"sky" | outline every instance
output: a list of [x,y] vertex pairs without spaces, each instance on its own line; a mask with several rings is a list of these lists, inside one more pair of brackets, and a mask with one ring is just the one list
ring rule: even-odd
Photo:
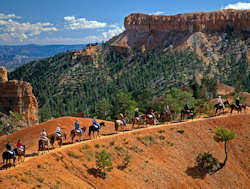
[[36,44],[44,45],[47,44],[83,44],[106,41],[124,31],[123,21],[125,17],[132,13],[141,13],[161,15],[171,15],[183,13],[188,13],[200,11],[211,11],[230,8],[235,9],[250,9],[250,0],[235,1],[233,0],[211,0],[207,1],[203,0],[0,0],[0,45],[13,45]]

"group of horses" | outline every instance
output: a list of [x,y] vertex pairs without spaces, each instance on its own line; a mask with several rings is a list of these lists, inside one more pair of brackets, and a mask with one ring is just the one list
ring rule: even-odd
[[224,106],[222,104],[218,103],[214,105],[216,115],[217,114],[219,109],[221,111],[222,109],[224,114],[224,107],[228,107],[230,108],[230,112],[232,115],[233,111],[237,111],[239,113],[243,111],[243,109],[245,113],[247,106],[245,104],[241,104],[237,106],[237,105],[233,103],[231,105],[228,100],[227,100],[223,102]]
[[[150,115],[146,114],[143,114],[138,117],[135,117],[131,120],[132,124],[132,129],[134,129],[136,125],[156,125],[160,123],[160,121],[164,122],[168,121],[169,122],[175,119],[176,114],[176,110],[170,110],[167,112],[163,112],[159,114],[158,112],[154,112]],[[63,140],[67,141],[67,135],[65,132],[61,132],[63,136],[60,136],[56,133],[48,135],[48,141],[42,140],[44,139],[39,139],[38,144],[38,151],[50,150],[49,149],[50,144],[53,148],[56,141],[60,148],[63,144]],[[220,103],[214,105],[216,115],[219,110],[224,110],[224,107],[230,107],[230,113],[232,114],[235,109],[239,114],[242,110],[246,111],[246,105],[242,105],[238,106],[234,104],[230,104],[228,100],[226,100],[223,107]],[[125,116],[122,118],[118,118],[114,123],[115,131],[118,132],[120,126],[123,132],[126,126],[126,123],[129,123],[129,119]],[[103,122],[100,123],[100,128],[98,128],[93,125],[89,126],[88,133],[89,137],[93,136],[95,138],[100,135],[100,129],[106,124]],[[5,150],[2,155],[3,161],[3,165],[10,164],[10,160],[13,159],[13,165],[15,166],[16,157],[12,154]],[[194,118],[195,113],[194,108],[187,110],[181,110],[181,121],[187,117]],[[70,136],[73,144],[75,137],[78,137],[78,141],[81,141],[82,134],[78,131],[74,129],[71,129]],[[25,155],[25,145],[23,151],[16,148],[14,150],[18,158],[18,161],[24,161]],[[83,134],[85,133],[87,129],[86,127],[81,127]],[[95,136],[95,132],[97,133]]]

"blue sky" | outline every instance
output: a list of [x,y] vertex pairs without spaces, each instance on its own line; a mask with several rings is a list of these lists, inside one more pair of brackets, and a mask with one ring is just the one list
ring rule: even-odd
[[201,11],[209,11],[218,10],[223,8],[250,9],[250,0],[235,1],[233,0],[210,0],[208,1],[196,0],[114,0],[0,0],[0,45],[35,44],[85,44],[91,42],[98,42],[105,41],[125,30],[123,26],[124,17],[132,13],[138,12],[150,14],[157,14],[170,15],[182,13],[187,13]]

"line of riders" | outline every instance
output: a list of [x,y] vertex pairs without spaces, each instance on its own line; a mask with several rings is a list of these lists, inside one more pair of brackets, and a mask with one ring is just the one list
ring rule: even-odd
[[[164,111],[159,115],[158,113],[153,111],[151,107],[148,108],[146,114],[139,115],[139,110],[137,107],[134,112],[134,117],[132,121],[132,129],[134,126],[134,124],[138,124],[141,122],[145,123],[154,124],[152,125],[159,123],[157,119],[158,118],[165,121],[171,121],[172,117],[176,112],[170,109],[169,104],[164,105]],[[40,133],[39,146],[39,151],[45,150],[46,145],[48,150],[51,144],[54,146],[54,142],[57,140],[60,147],[62,144],[63,138],[66,139],[66,134],[61,131],[61,126],[59,123],[56,128],[56,132],[52,135],[48,136],[44,128]],[[15,164],[16,154],[20,160],[21,156],[25,157],[25,145],[18,139],[15,149],[12,149],[9,140],[6,146],[6,151],[2,154],[3,160],[3,164],[6,159],[6,165],[8,162],[11,158]],[[241,112],[242,108],[246,109],[246,105],[241,105],[239,97],[236,99],[235,104],[229,104],[227,99],[224,103],[220,95],[217,100],[218,104],[214,105],[216,112],[220,109],[225,109],[225,105],[230,105],[231,111],[234,109],[238,110],[238,112]],[[83,134],[86,130],[86,127],[81,128],[77,119],[74,124],[75,129],[71,130],[70,135],[72,139],[72,144],[75,136],[79,136],[79,141]],[[106,126],[104,122],[98,123],[98,122],[95,116],[89,129],[89,135],[90,137],[92,132],[93,134],[97,131],[99,137],[100,130],[102,126]],[[118,126],[122,126],[123,130],[126,125],[129,119],[123,115],[125,114],[120,113],[117,118],[115,122],[115,130],[118,131]],[[194,114],[194,108],[191,108],[187,102],[181,112],[181,118],[182,120],[185,116],[189,116],[193,118]]]

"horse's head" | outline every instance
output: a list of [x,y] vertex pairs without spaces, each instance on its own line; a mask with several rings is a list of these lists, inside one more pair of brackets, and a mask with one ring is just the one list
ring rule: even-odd
[[105,128],[105,122],[102,121],[100,124],[100,126],[104,126]]
[[228,100],[227,99],[224,103],[224,105],[230,105]]

